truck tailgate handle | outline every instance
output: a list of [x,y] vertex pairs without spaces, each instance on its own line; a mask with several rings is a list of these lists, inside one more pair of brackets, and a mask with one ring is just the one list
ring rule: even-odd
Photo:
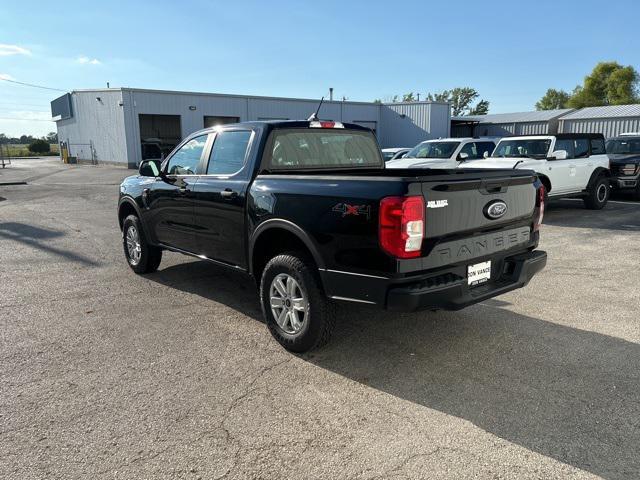
[[487,194],[504,193],[507,191],[508,187],[504,182],[498,183],[483,182],[478,190],[483,194]]

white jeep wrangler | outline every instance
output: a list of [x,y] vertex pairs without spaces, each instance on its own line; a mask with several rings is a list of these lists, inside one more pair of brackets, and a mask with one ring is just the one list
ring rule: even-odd
[[461,164],[459,168],[500,168],[527,169],[535,171],[544,185],[549,198],[553,198],[574,196],[583,198],[586,207],[590,209],[602,209],[607,203],[610,193],[610,166],[609,159],[605,152],[605,142],[602,134],[558,134],[554,135],[507,137],[501,139],[490,157]]

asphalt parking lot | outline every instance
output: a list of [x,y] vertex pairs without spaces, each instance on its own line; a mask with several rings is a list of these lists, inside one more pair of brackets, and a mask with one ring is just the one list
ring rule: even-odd
[[26,181],[26,185],[0,185],[0,478],[183,478],[187,479],[244,478],[640,478],[640,203],[621,196],[601,211],[584,210],[580,201],[566,200],[548,206],[540,247],[549,253],[548,267],[525,288],[458,312],[395,314],[343,306],[333,340],[326,349],[299,357],[285,352],[271,337],[261,320],[258,298],[250,281],[204,262],[171,253],[166,254],[159,271],[144,277],[133,274],[124,260],[115,211],[118,183],[133,171],[114,168],[63,166],[54,159],[18,161],[0,173],[0,183]]

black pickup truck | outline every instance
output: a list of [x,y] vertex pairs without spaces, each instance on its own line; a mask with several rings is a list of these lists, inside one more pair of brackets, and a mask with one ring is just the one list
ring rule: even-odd
[[610,182],[613,189],[632,193],[636,200],[640,200],[640,134],[625,134],[620,136],[608,139],[606,145],[606,151],[610,160],[611,176]]
[[139,175],[128,177],[120,186],[118,216],[127,262],[136,273],[150,273],[159,267],[163,249],[183,253],[252,275],[259,286],[260,299],[266,322],[273,336],[289,351],[303,352],[327,343],[335,322],[335,303],[341,301],[372,305],[395,311],[458,309],[523,286],[546,265],[546,252],[536,250],[544,208],[544,188],[533,172],[517,170],[401,170],[387,170],[372,131],[356,125],[322,121],[245,122],[199,131],[186,138],[163,162],[149,161],[141,163]]

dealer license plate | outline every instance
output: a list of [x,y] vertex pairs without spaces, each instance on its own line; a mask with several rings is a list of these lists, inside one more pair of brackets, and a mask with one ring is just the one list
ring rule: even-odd
[[490,279],[491,273],[491,261],[488,261],[468,266],[468,285],[473,286],[485,283]]

